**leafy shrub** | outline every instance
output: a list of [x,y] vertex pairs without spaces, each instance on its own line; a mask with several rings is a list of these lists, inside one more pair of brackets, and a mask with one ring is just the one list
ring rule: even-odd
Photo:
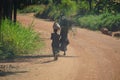
[[104,19],[102,19],[102,26],[104,26],[110,30],[112,31],[116,31],[120,30],[120,14],[114,15],[109,14],[109,15],[106,16],[106,18],[103,14]]
[[49,18],[53,20],[58,19],[61,14],[63,14],[65,16],[71,16],[76,14],[77,6],[75,2],[71,0],[61,0],[61,3],[56,5],[57,4],[50,4],[46,7],[48,8],[44,8],[46,9],[42,12],[44,13],[39,14],[41,13],[37,13],[36,16],[38,17],[39,16],[45,18]]
[[93,30],[97,30],[101,28],[101,27],[105,27],[112,31],[115,31],[120,30],[120,25],[119,27],[120,23],[120,14],[114,15],[107,13],[103,13],[105,14],[97,15],[89,15],[81,17],[80,16],[77,20],[77,24],[83,27],[83,28],[87,28]]
[[100,22],[99,19],[100,21],[99,17],[93,16],[94,15],[90,15],[88,16],[80,17],[78,20],[78,24],[83,27],[86,28],[88,28],[92,30],[97,30],[99,28],[99,24],[98,23]]
[[30,13],[34,12],[35,13],[39,13],[43,12],[43,11],[45,7],[44,5],[32,5],[28,6],[25,8],[21,10],[18,11],[21,13]]
[[9,58],[10,56],[10,58],[14,56],[15,55],[25,54],[33,52],[34,50],[42,47],[43,45],[43,43],[40,39],[37,33],[34,32],[31,28],[27,28],[23,27],[18,23],[15,23],[17,24],[11,22],[8,20],[3,20],[2,23],[2,39],[0,51],[0,55],[2,55],[6,57],[4,58]]
[[83,15],[84,15],[88,13],[89,11],[89,6],[87,1],[80,1],[78,4],[78,13],[76,14]]

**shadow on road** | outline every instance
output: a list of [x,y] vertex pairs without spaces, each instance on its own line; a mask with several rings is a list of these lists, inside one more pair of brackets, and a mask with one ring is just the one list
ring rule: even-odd
[[[11,59],[0,60],[0,63],[10,63],[13,62],[11,63],[22,62],[31,62],[31,60],[36,59],[42,59],[46,58],[55,57],[51,54],[48,54],[44,55],[31,55],[19,56],[15,57],[17,58]],[[60,55],[59,56],[59,57],[70,58],[75,58],[79,56],[72,56],[66,55],[68,56]],[[48,62],[50,62],[49,60]]]
[[[42,62],[42,64],[51,63],[51,62],[54,62],[57,61],[57,60],[54,60],[54,59],[49,59],[49,60],[46,60]],[[62,58],[74,58],[79,56],[65,56],[65,55],[58,55],[59,58],[63,57]],[[52,55],[52,57],[55,57]],[[58,60],[59,60],[59,59]]]
[[[8,76],[11,75],[15,75],[21,73],[25,73],[29,71],[19,71],[19,66],[15,66],[14,63],[25,62],[33,62],[33,64],[45,64],[53,62],[55,62],[54,58],[55,57],[51,54],[46,55],[48,54],[44,55],[31,55],[27,56],[29,55],[23,56],[18,56],[15,58],[14,59],[0,60],[0,77]],[[60,55],[59,54],[59,58],[75,58],[79,56],[70,56],[66,55],[68,56]],[[37,59],[39,60],[36,60]]]
[[4,76],[14,75],[20,73],[25,73],[29,71],[19,71],[11,72],[7,71],[9,72],[0,72],[0,77],[6,77]]

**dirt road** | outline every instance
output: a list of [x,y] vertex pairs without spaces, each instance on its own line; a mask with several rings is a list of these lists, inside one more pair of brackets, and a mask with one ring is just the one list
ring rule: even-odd
[[68,47],[67,55],[65,56],[63,56],[63,52],[60,52],[60,56],[58,61],[53,61],[52,53],[51,48],[51,44],[50,35],[52,31],[52,27],[53,23],[52,21],[43,20],[41,19],[37,19],[30,15],[19,15],[18,18],[19,21],[25,25],[29,25],[33,20],[34,29],[39,33],[46,43],[45,49],[42,50],[37,52],[39,55],[31,57],[29,56],[25,58],[21,58],[20,60],[14,62],[4,63],[0,63],[1,64],[8,65],[6,64],[11,64],[17,67],[18,68],[13,68],[14,72],[10,72],[4,76],[0,76],[0,80],[120,80],[120,39],[118,39],[105,35],[104,35],[99,32],[91,31],[84,29],[77,28],[73,28],[73,30],[69,32],[70,45]]

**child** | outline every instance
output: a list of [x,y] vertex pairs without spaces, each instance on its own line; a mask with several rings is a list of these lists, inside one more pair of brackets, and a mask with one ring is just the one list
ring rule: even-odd
[[54,55],[54,60],[57,60],[58,59],[59,47],[59,41],[60,35],[56,32],[59,30],[55,29],[54,28],[54,33],[51,33],[52,46],[52,50]]

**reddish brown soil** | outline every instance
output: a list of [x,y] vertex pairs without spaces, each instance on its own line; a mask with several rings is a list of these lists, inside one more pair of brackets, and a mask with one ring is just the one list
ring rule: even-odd
[[32,22],[33,20],[33,25],[34,25],[33,29],[40,34],[42,39],[44,40],[46,44],[45,49],[41,50],[37,52],[38,56],[35,56],[18,60],[18,61],[6,63],[0,63],[1,64],[7,65],[10,64],[17,67],[18,68],[13,69],[14,71],[5,75],[0,77],[0,80],[120,80],[120,40],[112,37],[110,36],[104,35],[99,32],[92,31],[84,29],[78,28],[73,28],[69,33],[70,44],[68,47],[67,55],[65,56],[63,56],[63,52],[60,52],[60,56],[58,60],[59,61],[53,61],[53,57],[51,57],[52,53],[51,48],[51,44],[50,35],[52,31],[52,27],[53,23],[54,22],[41,19],[37,19],[33,17],[33,16],[29,14],[30,15],[20,15],[19,14],[18,19],[22,24],[26,25],[30,25]]

